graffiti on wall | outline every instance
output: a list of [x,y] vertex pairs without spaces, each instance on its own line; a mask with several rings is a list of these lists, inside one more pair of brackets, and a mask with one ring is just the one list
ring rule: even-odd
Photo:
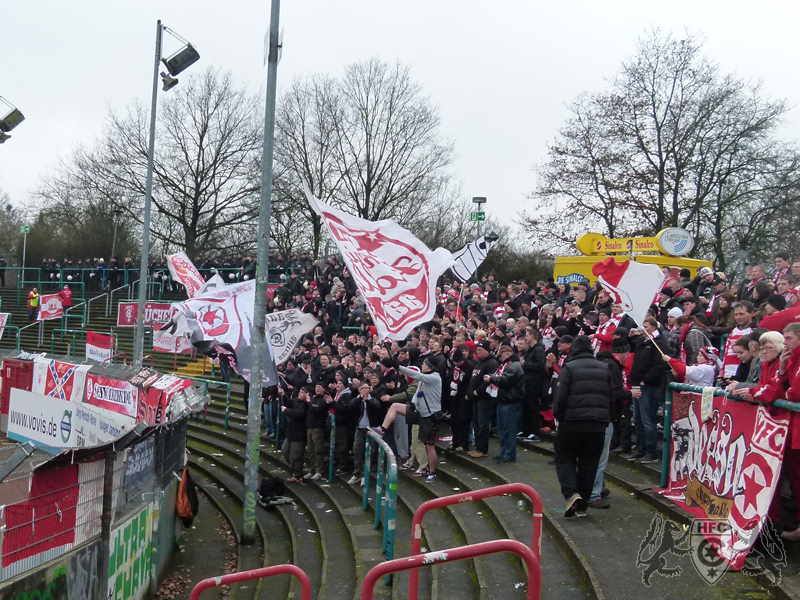
[[153,514],[152,505],[149,504],[111,531],[108,591],[107,597],[111,600],[140,600],[148,590],[150,577],[152,544],[152,524]]

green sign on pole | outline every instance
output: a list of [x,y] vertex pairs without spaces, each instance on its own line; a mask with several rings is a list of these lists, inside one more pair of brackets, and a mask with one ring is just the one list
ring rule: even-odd
[[470,219],[471,222],[480,222],[485,221],[485,213],[484,211],[481,211],[477,212],[471,212]]
[[23,234],[28,234],[30,231],[30,226],[26,225],[24,225],[20,227],[20,233]]

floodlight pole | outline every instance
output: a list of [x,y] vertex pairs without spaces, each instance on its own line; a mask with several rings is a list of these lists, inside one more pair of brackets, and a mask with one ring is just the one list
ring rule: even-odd
[[145,203],[144,207],[141,254],[139,281],[138,309],[134,338],[133,357],[134,364],[140,366],[142,361],[144,342],[144,326],[145,306],[148,288],[147,283],[147,278],[149,258],[151,205],[153,181],[155,135],[159,72],[159,64],[161,60],[162,30],[162,22],[158,20],[157,25],[150,120]]
[[276,99],[277,71],[279,55],[279,26],[280,0],[271,0],[267,81],[262,159],[262,167],[257,254],[257,274],[252,339],[252,359],[248,409],[248,425],[245,464],[243,522],[241,542],[246,545],[255,542],[256,506],[258,483],[261,401],[266,332],[265,317],[269,254],[270,227]]

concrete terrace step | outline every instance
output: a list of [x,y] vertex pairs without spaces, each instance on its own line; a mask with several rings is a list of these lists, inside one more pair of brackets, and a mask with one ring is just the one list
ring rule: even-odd
[[[636,565],[639,545],[646,535],[655,512],[651,506],[639,501],[626,490],[610,484],[612,508],[608,510],[591,510],[585,519],[564,519],[563,514],[565,502],[561,494],[554,468],[542,454],[522,448],[518,452],[516,463],[499,464],[447,451],[448,460],[472,469],[477,468],[490,476],[495,473],[505,480],[518,481],[531,485],[542,497],[546,513],[570,538],[596,579],[602,595],[607,598],[628,598],[640,600],[656,599],[732,597],[768,597],[768,591],[742,573],[730,571],[712,588],[707,588],[695,571],[688,556],[683,558],[669,557],[670,565],[679,564],[683,571],[679,577],[667,578],[655,576],[651,579],[652,587],[642,585],[640,573]],[[499,452],[499,442],[493,438],[490,442],[490,455]]]
[[[287,484],[286,494],[296,499],[299,505],[315,515],[319,524],[319,532],[323,548],[328,554],[328,562],[330,573],[329,590],[338,590],[345,597],[348,591],[354,595],[367,571],[383,560],[381,534],[374,529],[374,515],[361,510],[361,488],[356,489],[346,485],[340,478],[329,484],[327,481],[309,482],[305,485]],[[229,457],[243,455],[246,447],[245,437],[227,436],[217,427],[206,427],[200,433],[200,427],[190,432],[190,448],[197,444],[204,444]],[[261,462],[260,469],[262,474],[270,473],[285,479],[290,475],[287,464],[280,459],[280,454],[265,447],[260,450]],[[410,515],[401,510],[398,515],[401,526],[410,522]]]

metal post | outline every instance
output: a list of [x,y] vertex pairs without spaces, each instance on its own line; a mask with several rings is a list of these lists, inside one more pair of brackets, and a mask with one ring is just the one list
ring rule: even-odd
[[369,481],[371,457],[371,440],[368,434],[365,443],[365,457],[364,462],[363,485],[363,495],[362,510],[364,511],[368,510],[369,492]]
[[265,320],[271,207],[277,74],[279,46],[279,28],[280,0],[271,0],[268,65],[263,144],[257,258],[257,277],[252,338],[252,362],[250,376],[250,391],[248,405],[248,426],[245,464],[243,522],[241,543],[246,544],[255,542],[256,508],[258,474],[263,367],[265,351],[266,327]]
[[335,414],[331,414],[331,430],[329,444],[329,466],[328,481],[329,483],[333,481],[334,473],[334,468],[335,458],[334,454],[335,446],[335,440],[336,418]]
[[671,436],[673,405],[673,391],[668,385],[665,402],[664,411],[664,425],[662,451],[662,461],[661,484],[661,488],[666,488],[668,484],[669,478],[671,451]]
[[151,104],[146,189],[143,222],[140,270],[140,280],[138,304],[138,313],[134,337],[133,362],[137,365],[141,365],[144,345],[144,318],[147,286],[142,287],[141,282],[142,273],[146,277],[149,258],[150,232],[150,220],[153,180],[155,135],[159,69],[159,64],[161,59],[162,25],[159,19],[157,25],[154,66],[152,96]]
[[154,512],[154,516],[152,524],[152,549],[150,583],[150,593],[154,595],[158,592],[158,583],[159,565],[161,557],[161,545],[159,529],[161,512],[163,505],[163,499],[164,495],[162,485],[164,474],[164,460],[166,436],[169,429],[165,427],[160,429],[157,433],[155,456],[153,503],[158,505]]
[[108,451],[105,458],[105,464],[103,486],[103,493],[101,523],[101,549],[99,561],[99,593],[100,597],[106,597],[107,595],[109,572],[109,563],[111,550],[110,546],[111,526],[114,509],[113,502],[113,491],[114,465],[116,456],[116,452]]
[[378,444],[378,464],[376,478],[375,514],[374,526],[377,530],[380,526],[382,521],[382,512],[384,500],[383,493],[384,463],[384,450],[382,445]]
[[[22,275],[21,280],[25,282],[25,271],[26,253],[26,249],[27,233],[23,233],[23,244],[22,267]],[[19,304],[19,298],[18,301]]]

